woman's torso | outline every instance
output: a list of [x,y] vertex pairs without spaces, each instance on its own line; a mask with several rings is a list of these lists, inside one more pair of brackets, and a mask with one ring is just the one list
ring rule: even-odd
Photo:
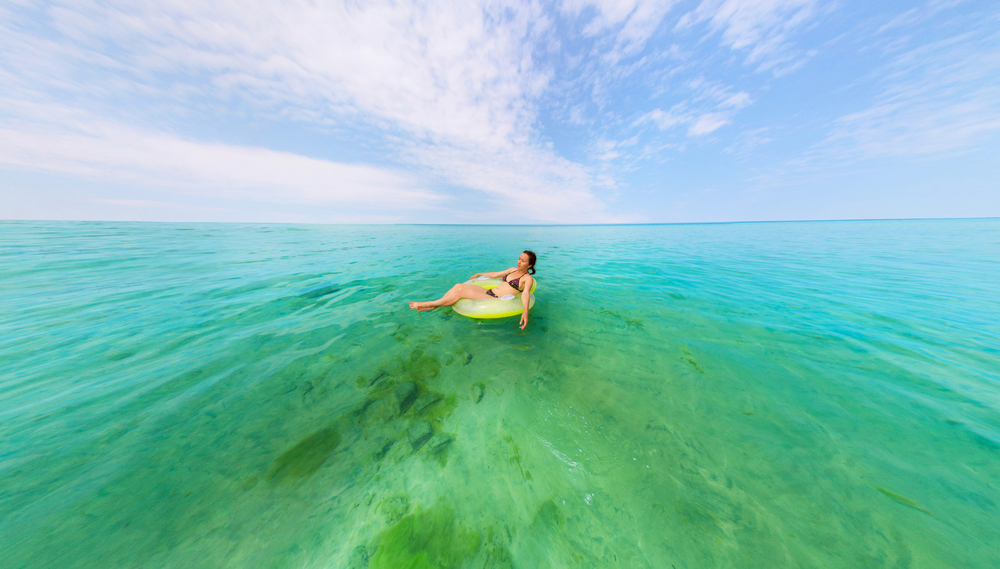
[[527,273],[518,270],[514,270],[501,278],[502,282],[493,289],[494,294],[501,296],[511,294],[515,295],[524,290]]

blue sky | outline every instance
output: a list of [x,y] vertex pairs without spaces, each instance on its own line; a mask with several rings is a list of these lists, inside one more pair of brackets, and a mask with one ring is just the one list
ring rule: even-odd
[[823,2],[813,0],[381,2],[118,0],[37,2],[6,0],[0,6],[0,218],[349,223],[603,223],[1000,216],[1000,3],[993,1]]

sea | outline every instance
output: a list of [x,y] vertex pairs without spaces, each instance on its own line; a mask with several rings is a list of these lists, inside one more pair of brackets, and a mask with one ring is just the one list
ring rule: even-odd
[[[965,219],[598,226],[321,225],[0,221],[0,566],[7,568],[532,568],[920,567],[995,568],[1000,557],[1000,219]],[[479,322],[444,308],[418,315],[406,302],[435,299],[473,274],[510,268],[526,248],[537,253],[536,302],[524,331],[516,318]]]

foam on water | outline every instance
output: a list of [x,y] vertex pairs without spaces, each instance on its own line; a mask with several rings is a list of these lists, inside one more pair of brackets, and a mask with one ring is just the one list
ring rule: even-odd
[[[0,226],[0,549],[6,567],[707,567],[810,566],[993,567],[1000,540],[1000,220],[960,220],[605,227],[351,227],[184,224],[3,222]],[[475,272],[510,267],[523,247],[538,252],[540,288],[528,330],[517,330],[516,319],[479,323],[443,309],[417,316],[405,301],[431,299]]]

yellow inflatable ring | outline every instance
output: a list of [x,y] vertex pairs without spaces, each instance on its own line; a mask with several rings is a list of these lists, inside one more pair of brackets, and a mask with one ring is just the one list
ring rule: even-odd
[[[453,310],[459,314],[470,318],[483,319],[494,319],[520,315],[523,311],[521,293],[514,295],[509,295],[496,299],[461,299],[453,306]],[[481,278],[469,280],[464,284],[473,284],[489,290],[504,282],[500,279],[479,277]],[[537,280],[533,279],[532,286],[530,290],[529,309],[533,307],[535,302],[534,292],[537,287]]]

